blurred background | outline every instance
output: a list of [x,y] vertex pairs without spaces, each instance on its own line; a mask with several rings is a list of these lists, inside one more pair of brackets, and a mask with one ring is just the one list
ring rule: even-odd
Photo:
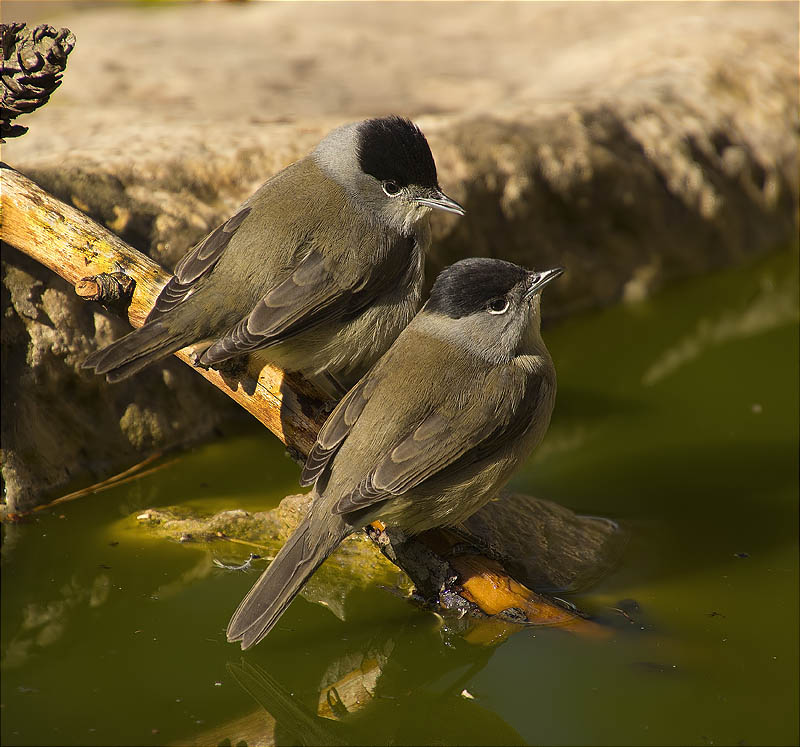
[[[545,296],[546,336],[559,372],[559,399],[550,436],[513,486],[581,512],[616,518],[632,533],[626,556],[600,583],[569,598],[600,617],[622,608],[636,619],[608,644],[591,644],[557,631],[527,631],[490,650],[447,639],[433,618],[376,586],[348,598],[346,624],[305,601],[292,606],[284,630],[247,657],[268,672],[232,673],[223,625],[252,578],[213,567],[209,549],[172,545],[146,537],[131,517],[148,507],[177,504],[197,512],[269,508],[296,488],[297,471],[273,437],[176,360],[112,387],[78,368],[97,342],[124,334],[127,324],[77,299],[67,284],[11,247],[3,246],[2,466],[6,509],[21,512],[171,447],[195,445],[177,463],[135,483],[40,514],[34,523],[3,527],[3,742],[7,744],[366,743],[797,744],[798,140],[798,7],[790,2],[379,3],[375,2],[4,2],[1,19],[69,27],[77,38],[61,86],[43,109],[17,120],[31,131],[3,145],[3,160],[168,267],[276,171],[302,155],[336,124],[394,112],[415,118],[429,139],[444,190],[468,208],[465,218],[437,215],[427,277],[463,256],[498,256],[532,267],[567,266],[568,272]],[[323,686],[359,669],[374,704],[346,718],[321,720]],[[253,688],[271,703],[267,728],[253,716]]]

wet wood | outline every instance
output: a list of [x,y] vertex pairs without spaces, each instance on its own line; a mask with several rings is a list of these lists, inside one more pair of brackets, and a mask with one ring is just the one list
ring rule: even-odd
[[[599,639],[610,638],[611,631],[555,603],[550,599],[529,589],[509,576],[500,564],[493,560],[476,555],[455,557],[450,561],[458,575],[461,583],[460,595],[478,606],[487,615],[498,615],[509,610],[519,611],[527,624],[559,626],[571,632]],[[481,629],[475,628],[468,637],[474,643],[496,643],[496,636],[487,637]]]
[[[408,573],[421,595],[430,601],[437,599],[443,608],[452,609],[447,595],[456,594],[475,607],[468,611],[492,618],[487,625],[476,625],[464,636],[467,640],[479,644],[495,644],[519,628],[533,625],[558,626],[569,632],[598,639],[610,638],[610,630],[586,618],[577,611],[569,608],[555,599],[536,592],[514,579],[496,559],[480,554],[477,549],[464,551],[464,535],[445,528],[424,533],[409,541],[394,542],[382,522],[374,522],[370,528],[376,533],[375,542],[389,559]],[[525,527],[520,526],[519,531],[525,532]],[[465,612],[466,607],[454,611]]]

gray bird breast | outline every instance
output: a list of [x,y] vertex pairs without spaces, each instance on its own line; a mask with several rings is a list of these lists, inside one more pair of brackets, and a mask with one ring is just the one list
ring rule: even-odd
[[[360,526],[379,518],[412,534],[434,527],[459,523],[496,495],[541,440],[548,427],[554,403],[556,385],[554,368],[545,347],[517,357],[510,363],[492,366],[461,347],[417,333],[419,315],[367,377],[375,383],[367,400],[331,462],[329,475],[322,474],[320,503],[334,511],[342,498],[357,508],[360,499],[347,498],[355,492],[367,498],[365,510],[342,515]],[[418,471],[428,477],[407,489],[392,491],[407,482],[404,476]],[[426,434],[420,433],[420,423],[433,424]],[[431,432],[438,436],[429,442]]]

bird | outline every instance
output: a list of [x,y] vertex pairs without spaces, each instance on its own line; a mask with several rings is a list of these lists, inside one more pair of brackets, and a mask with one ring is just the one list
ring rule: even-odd
[[436,279],[427,302],[381,358],[336,406],[324,423],[301,471],[301,485],[314,485],[309,512],[234,612],[227,629],[227,639],[246,649],[258,643],[269,632],[311,575],[347,536],[377,519],[409,536],[434,528],[459,524],[497,494],[547,432],[556,396],[556,371],[541,335],[541,291],[565,270],[529,271],[513,263],[491,258],[469,258],[445,268]]
[[421,129],[407,118],[391,115],[340,126],[329,133],[312,152],[267,180],[237,211],[190,250],[177,264],[173,275],[161,291],[143,326],[90,355],[82,365],[113,382],[125,379],[151,363],[191,344],[193,363],[206,368],[257,349],[267,349],[270,362],[287,371],[300,371],[341,397],[383,353],[415,314],[421,302],[425,255],[430,243],[429,214],[435,209],[463,215],[464,208],[441,191],[431,150]]

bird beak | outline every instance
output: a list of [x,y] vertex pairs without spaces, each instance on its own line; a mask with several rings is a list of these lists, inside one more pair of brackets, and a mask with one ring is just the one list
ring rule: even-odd
[[427,207],[457,214],[462,216],[465,215],[465,209],[459,203],[447,196],[440,190],[435,190],[430,197],[418,197],[415,201],[419,204]]
[[529,285],[524,298],[531,298],[534,294],[542,289],[547,284],[561,275],[565,272],[565,268],[560,267],[536,273],[535,271],[529,273]]

